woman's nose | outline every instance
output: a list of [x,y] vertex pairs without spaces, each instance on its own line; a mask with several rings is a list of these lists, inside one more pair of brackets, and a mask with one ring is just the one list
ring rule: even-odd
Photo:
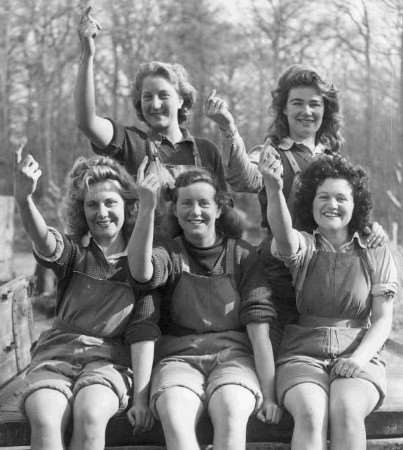
[[155,109],[159,109],[161,106],[161,101],[158,96],[154,96],[152,100],[152,108]]
[[193,204],[192,209],[192,213],[196,215],[200,214],[201,209],[200,208],[199,204],[198,203],[194,203],[196,204]]
[[107,216],[107,211],[108,211],[105,205],[101,204],[100,204],[98,208],[98,216],[103,217]]

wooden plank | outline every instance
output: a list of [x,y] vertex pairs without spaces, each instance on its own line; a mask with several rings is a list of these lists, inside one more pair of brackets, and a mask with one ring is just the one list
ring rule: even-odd
[[31,279],[26,277],[20,277],[0,286],[0,319],[1,323],[0,332],[0,387],[6,383],[17,374],[27,367],[30,362],[30,350],[33,338],[33,320],[32,309],[30,300],[31,292]]
[[13,238],[14,240],[14,197],[12,196],[0,195],[0,283],[8,281],[13,277],[12,268]]

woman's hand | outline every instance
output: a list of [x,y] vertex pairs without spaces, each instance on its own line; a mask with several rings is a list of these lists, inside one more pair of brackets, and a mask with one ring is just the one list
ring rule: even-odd
[[273,190],[282,190],[283,186],[283,168],[281,160],[279,155],[277,151],[270,145],[264,147],[261,153],[259,165],[259,169],[262,175],[266,188]]
[[138,400],[134,400],[132,407],[127,411],[127,416],[130,423],[133,427],[133,435],[137,432],[144,432],[150,430],[154,424],[154,419],[150,409],[148,405],[148,401],[144,401],[140,399],[136,399]]
[[221,130],[233,133],[236,128],[233,116],[229,110],[227,103],[222,99],[216,95],[216,90],[212,90],[207,99],[205,105],[205,113],[207,117],[216,123]]
[[82,16],[79,23],[78,29],[78,33],[83,50],[87,51],[89,55],[93,56],[95,53],[95,38],[99,32],[102,28],[98,21],[93,18],[90,14],[92,8],[88,7]]
[[335,362],[332,368],[331,373],[341,377],[349,378],[347,377],[357,377],[360,372],[362,368],[362,364],[354,358],[350,357],[351,358],[338,358]]
[[265,423],[273,423],[278,424],[282,416],[283,412],[282,408],[278,405],[271,399],[264,399],[263,402],[256,415],[258,419]]
[[368,248],[375,248],[383,245],[388,241],[388,237],[384,229],[379,223],[375,222],[372,225],[371,229],[368,229],[369,235],[366,242]]
[[157,207],[159,194],[161,186],[161,184],[157,174],[151,171],[146,175],[146,167],[148,162],[148,158],[149,157],[145,156],[137,171],[137,189],[139,197],[140,206],[147,209],[154,209]]
[[18,203],[29,198],[36,190],[38,181],[42,173],[38,163],[30,153],[23,158],[22,157],[23,145],[15,152],[14,179],[14,195]]

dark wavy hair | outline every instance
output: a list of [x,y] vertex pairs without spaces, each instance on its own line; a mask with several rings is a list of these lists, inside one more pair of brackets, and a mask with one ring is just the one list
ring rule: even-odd
[[124,167],[114,160],[108,157],[102,156],[96,156],[88,158],[79,157],[74,163],[72,168],[66,178],[66,193],[63,202],[63,212],[66,219],[67,231],[75,240],[79,241],[89,230],[85,217],[84,208],[84,201],[85,195],[89,187],[97,183],[107,181],[114,181],[118,187],[120,194],[124,200],[125,206],[125,217],[124,224],[122,229],[125,239],[128,240],[133,229],[135,220],[135,209],[137,198],[136,189],[133,180]]
[[353,193],[354,206],[351,220],[349,224],[349,231],[351,234],[357,231],[362,234],[367,235],[372,206],[371,195],[368,188],[368,180],[366,172],[359,166],[351,164],[347,159],[339,155],[324,155],[314,159],[312,163],[303,171],[299,174],[299,186],[295,198],[295,215],[298,219],[302,229],[311,233],[317,225],[313,217],[313,202],[318,188],[327,178],[346,179],[351,186]]
[[181,124],[187,121],[190,115],[191,110],[196,99],[196,90],[191,84],[188,79],[188,73],[182,65],[178,64],[173,64],[156,61],[141,64],[138,72],[137,72],[134,84],[131,93],[132,102],[138,117],[141,121],[146,122],[141,107],[141,98],[143,82],[147,76],[161,76],[171,83],[175,88],[177,92],[183,99],[183,105],[178,111],[178,123]]
[[311,67],[299,64],[295,64],[290,66],[283,72],[278,81],[277,86],[272,92],[272,102],[270,110],[274,118],[268,130],[268,136],[274,145],[278,145],[283,138],[289,136],[289,126],[287,116],[283,113],[287,103],[290,89],[303,86],[315,88],[322,95],[324,103],[324,112],[322,124],[316,135],[316,143],[321,143],[328,148],[330,152],[335,152],[339,151],[343,141],[340,131],[341,121],[340,105],[337,91],[333,85],[327,82]]
[[[196,168],[181,173],[177,177],[175,183],[175,187],[169,191],[169,197],[173,204],[176,204],[178,197],[178,192],[179,188],[188,186],[198,182],[204,182],[210,184],[215,190],[215,200],[219,208],[221,208],[221,214],[216,223],[217,232],[231,238],[240,238],[243,230],[241,219],[238,213],[233,207],[233,201],[228,192],[221,190],[215,178],[205,169]],[[176,227],[179,232],[181,230],[178,222],[172,211],[173,221],[176,222]]]

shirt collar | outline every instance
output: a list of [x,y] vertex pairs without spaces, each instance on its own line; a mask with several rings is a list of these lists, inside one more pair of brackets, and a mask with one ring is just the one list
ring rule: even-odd
[[[342,245],[337,251],[340,252],[345,252],[349,250],[355,246],[356,243],[363,249],[367,248],[365,243],[364,243],[362,238],[358,232],[359,231],[355,231],[351,239],[347,242]],[[336,251],[332,243],[322,235],[318,229],[315,229],[313,232],[315,239],[320,242],[323,247],[327,250]]]
[[169,145],[173,147],[178,144],[184,142],[190,142],[194,145],[195,141],[193,136],[191,134],[187,128],[180,128],[183,138],[175,144],[172,143],[166,136],[159,133],[151,129],[148,130],[147,135],[149,139],[157,143],[157,144],[168,143],[168,146]]
[[[93,237],[90,231],[89,231],[81,237],[81,243],[82,247],[87,248],[91,245],[95,246],[102,252],[101,248]],[[127,256],[128,252],[127,251],[127,247],[121,252],[119,252],[115,254],[109,255],[105,258],[109,260],[117,259],[124,256]]]
[[[286,151],[291,149],[294,145],[298,145],[299,144],[290,137],[286,136],[287,137],[282,138],[279,145],[279,148]],[[309,148],[306,144],[300,143],[310,150],[311,154],[314,156],[321,154],[323,154],[326,148],[320,141],[314,148],[314,149]]]

